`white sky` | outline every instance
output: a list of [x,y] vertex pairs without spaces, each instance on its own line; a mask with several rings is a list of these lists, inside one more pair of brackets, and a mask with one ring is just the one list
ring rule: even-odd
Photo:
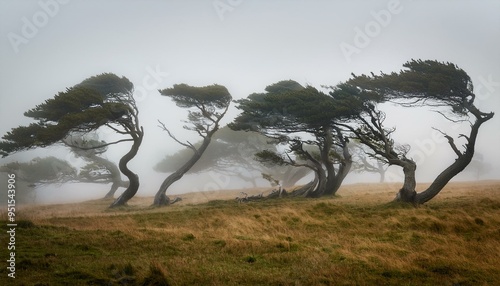
[[[138,98],[141,120],[147,132],[140,152],[129,166],[145,178],[151,175],[154,179],[143,179],[147,192],[155,191],[165,174],[156,174],[150,168],[166,154],[180,148],[155,126],[159,118],[174,130],[183,125],[178,119],[183,113],[167,99],[155,90],[179,83],[194,85],[221,84],[227,87],[235,99],[246,97],[250,93],[262,91],[265,86],[283,79],[293,79],[303,84],[319,85],[334,85],[349,78],[351,73],[388,72],[400,70],[403,63],[411,59],[433,59],[453,62],[465,70],[473,79],[478,95],[477,105],[485,111],[496,111],[496,116],[481,128],[478,149],[490,163],[499,167],[500,75],[500,1],[271,1],[226,0],[182,1],[129,1],[51,0],[29,1],[0,0],[0,133],[4,134],[12,128],[30,123],[23,112],[90,76],[105,72],[112,72],[129,78],[140,92]],[[454,130],[438,116],[389,106],[387,125],[398,125],[397,138],[413,146],[432,138],[430,126],[438,126],[455,135],[468,129]],[[425,161],[419,170],[423,180],[430,180],[438,169],[448,164],[452,154],[444,142],[425,155]],[[50,148],[16,155],[0,161],[20,160],[37,155],[55,155],[68,159],[65,148]],[[355,45],[357,38],[359,50],[347,59],[340,45]],[[124,151],[124,146],[111,148],[108,157],[117,161]],[[369,40],[359,43],[359,31],[367,30]],[[194,136],[178,131],[178,137],[193,140]],[[230,121],[238,112],[233,106],[226,121]],[[160,72],[156,79],[150,75],[153,70]],[[103,139],[110,138],[111,134],[102,134]],[[498,169],[491,176],[498,178]]]

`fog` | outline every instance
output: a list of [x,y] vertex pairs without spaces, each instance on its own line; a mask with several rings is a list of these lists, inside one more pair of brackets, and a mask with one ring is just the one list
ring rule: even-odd
[[[45,100],[93,75],[109,72],[129,78],[134,84],[141,125],[145,127],[145,137],[139,152],[128,167],[139,174],[142,183],[137,196],[152,196],[168,174],[156,173],[152,167],[166,156],[182,148],[157,126],[159,118],[181,140],[199,141],[196,134],[182,129],[186,113],[156,91],[180,83],[199,86],[217,83],[227,87],[234,99],[244,98],[254,92],[262,92],[266,86],[279,80],[290,79],[319,88],[323,85],[334,85],[349,78],[351,74],[399,71],[403,63],[411,59],[430,59],[455,63],[472,77],[476,92],[476,106],[485,112],[495,111],[496,116],[481,127],[476,152],[482,155],[482,163],[491,165],[491,171],[480,174],[479,179],[500,179],[500,112],[500,1],[247,1],[243,0],[177,1],[85,1],[71,0],[9,1],[1,0],[0,5],[0,134],[4,134],[12,128],[31,123],[22,113]],[[386,126],[397,126],[395,141],[412,145],[413,158],[418,162],[417,181],[428,182],[454,160],[454,153],[443,138],[435,134],[433,126],[457,138],[460,133],[469,133],[468,124],[455,125],[426,108],[406,109],[385,103],[381,109],[387,113]],[[37,198],[38,203],[67,202],[103,197],[110,185],[87,184],[47,185],[38,189]],[[252,187],[237,178],[213,173],[190,175],[173,184],[167,195],[196,191]],[[84,164],[61,145],[13,154],[0,160],[0,165],[13,161],[28,161],[37,156],[56,156],[80,167]],[[350,173],[344,183],[378,182],[377,174]],[[116,163],[129,147],[127,143],[110,146],[105,156]],[[390,167],[387,180],[402,181],[401,169]],[[473,180],[479,178],[475,172],[466,170],[454,180]],[[226,125],[239,113],[233,104],[222,122]],[[117,135],[103,129],[99,134],[101,140],[113,140]],[[269,186],[262,179],[261,186]]]

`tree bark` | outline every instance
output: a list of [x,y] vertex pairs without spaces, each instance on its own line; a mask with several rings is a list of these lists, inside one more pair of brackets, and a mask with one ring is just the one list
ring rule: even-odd
[[203,153],[207,148],[211,142],[211,138],[218,129],[218,127],[212,130],[204,139],[201,146],[195,150],[193,156],[182,166],[176,171],[166,178],[162,183],[160,187],[155,196],[153,203],[154,206],[164,206],[169,204],[169,200],[166,194],[167,189],[175,182],[181,179],[195,164],[201,157]]
[[334,183],[331,187],[331,189],[327,189],[327,195],[335,195],[336,193],[339,189],[343,182],[343,181],[350,171],[353,163],[352,158],[346,143],[343,148],[343,159],[341,163],[338,171],[334,179]]
[[336,173],[333,161],[330,157],[330,151],[332,150],[333,142],[332,128],[329,126],[324,126],[325,134],[324,143],[321,149],[321,158],[322,162],[325,166],[326,170],[326,178],[325,189],[321,195],[330,195],[334,193],[334,190],[337,183]]
[[140,131],[133,135],[133,143],[131,149],[120,159],[119,164],[119,168],[122,173],[129,179],[129,185],[125,191],[110,205],[110,209],[111,208],[117,207],[125,205],[137,192],[139,187],[139,179],[138,175],[131,171],[127,166],[128,162],[134,158],[138,151],[143,139],[144,133],[142,126]]
[[403,167],[404,179],[403,187],[399,191],[396,197],[395,201],[416,204],[416,178],[415,180],[416,163],[411,160],[403,159],[400,164],[396,164]]

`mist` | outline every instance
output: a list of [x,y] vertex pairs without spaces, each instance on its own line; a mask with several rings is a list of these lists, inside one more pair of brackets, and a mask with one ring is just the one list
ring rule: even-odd
[[[456,177],[454,181],[487,180],[500,180],[500,116],[500,32],[500,1],[317,1],[313,3],[304,1],[74,1],[43,0],[39,1],[0,1],[0,8],[0,103],[0,131],[2,135],[14,128],[31,122],[23,113],[57,94],[91,76],[107,72],[127,77],[134,85],[140,121],[146,132],[138,155],[129,163],[129,168],[138,174],[141,182],[137,196],[153,196],[168,174],[156,172],[152,167],[166,156],[183,149],[158,127],[159,119],[182,141],[200,141],[198,134],[182,129],[187,113],[157,91],[181,83],[197,86],[220,84],[226,86],[234,99],[241,99],[277,81],[289,79],[319,88],[323,85],[332,86],[349,79],[352,75],[399,71],[409,59],[428,59],[454,63],[467,72],[474,83],[477,107],[485,112],[495,112],[496,116],[481,127],[476,146],[476,162]],[[454,160],[454,154],[446,140],[434,127],[456,138],[470,129],[469,122],[454,124],[428,108],[405,108],[385,103],[379,108],[387,114],[385,126],[398,128],[393,136],[396,142],[410,145],[412,158],[417,162],[417,182],[430,182]],[[69,183],[47,185],[37,188],[36,202],[41,204],[70,202],[102,198],[109,188],[106,184]],[[189,174],[173,185],[166,194],[172,196],[201,191],[252,188],[250,184],[236,177],[214,172]],[[80,168],[84,163],[63,146],[53,146],[13,154],[0,160],[0,165],[15,161],[24,162],[36,157],[56,156]],[[378,174],[350,173],[343,184],[378,182]],[[104,156],[117,163],[131,145],[124,143],[109,147]],[[386,181],[401,182],[403,174],[400,168],[389,167]],[[120,137],[111,130],[102,129],[98,133],[99,139],[109,141]],[[232,103],[222,125],[232,121],[239,112]],[[257,186],[271,188],[267,181],[259,178]],[[478,164],[489,168],[478,170]],[[457,147],[465,143],[457,139]],[[306,184],[311,177],[299,181]]]

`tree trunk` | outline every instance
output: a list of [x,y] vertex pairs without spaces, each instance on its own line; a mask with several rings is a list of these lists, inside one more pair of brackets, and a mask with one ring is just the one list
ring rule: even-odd
[[106,159],[101,157],[94,154],[88,158],[92,161],[102,165],[106,167],[106,169],[110,172],[112,183],[111,187],[107,194],[103,197],[106,198],[113,198],[116,191],[119,187],[128,187],[128,182],[122,181],[120,171],[116,164]]
[[130,185],[128,181],[124,181],[120,179],[119,181],[113,181],[112,185],[110,189],[104,198],[106,199],[111,198],[113,198],[115,193],[119,187],[123,187],[126,188]]
[[385,174],[387,170],[386,168],[385,170],[383,163],[379,161],[378,160],[377,164],[379,172],[378,172],[380,176],[379,182],[382,183],[386,182],[385,181]]
[[213,132],[211,132],[205,137],[201,146],[196,150],[194,152],[193,156],[182,166],[176,171],[166,178],[161,185],[155,196],[153,204],[155,206],[163,206],[168,205],[169,200],[166,194],[167,189],[175,182],[181,179],[195,164],[201,157],[204,151],[206,150],[210,143],[212,136],[218,128],[214,128]]
[[306,194],[306,197],[319,197],[321,196],[325,193],[327,184],[327,179],[326,174],[322,167],[320,165],[319,168],[316,172],[317,176],[317,180],[318,182],[315,189],[313,191]]
[[349,173],[352,166],[352,156],[349,151],[347,144],[345,144],[343,148],[343,159],[340,165],[339,169],[337,173],[334,177],[332,181],[333,181],[333,184],[327,188],[327,193],[326,191],[325,195],[335,195],[338,190],[339,189],[348,173]]
[[[323,128],[325,131],[324,145],[320,149],[322,162],[325,166],[326,170],[326,175],[325,190],[320,195],[328,195],[332,194],[337,183],[336,173],[333,161],[330,157],[330,152],[332,149],[333,141],[332,128],[329,126],[324,126]],[[320,180],[321,183],[321,177]]]
[[416,204],[416,190],[415,192],[416,184],[415,174],[416,168],[416,163],[411,160],[405,159],[401,161],[401,166],[403,167],[404,177],[404,182],[403,186],[399,191],[394,201]]
[[129,187],[109,206],[112,208],[125,205],[137,192],[139,187],[139,179],[138,175],[132,172],[127,166],[128,162],[134,158],[138,151],[143,139],[144,132],[141,126],[141,131],[136,133],[138,134],[132,137],[134,140],[131,148],[128,153],[121,158],[119,162],[119,168],[122,173],[129,179]]
[[447,136],[449,143],[456,154],[457,153],[458,157],[455,161],[441,173],[439,174],[433,182],[427,189],[416,196],[416,203],[422,204],[430,200],[436,196],[452,178],[465,169],[472,160],[474,154],[476,141],[479,129],[482,124],[492,118],[494,114],[490,113],[483,116],[476,116],[477,120],[472,126],[469,137],[467,140],[466,148],[463,153],[459,153],[451,137]]

